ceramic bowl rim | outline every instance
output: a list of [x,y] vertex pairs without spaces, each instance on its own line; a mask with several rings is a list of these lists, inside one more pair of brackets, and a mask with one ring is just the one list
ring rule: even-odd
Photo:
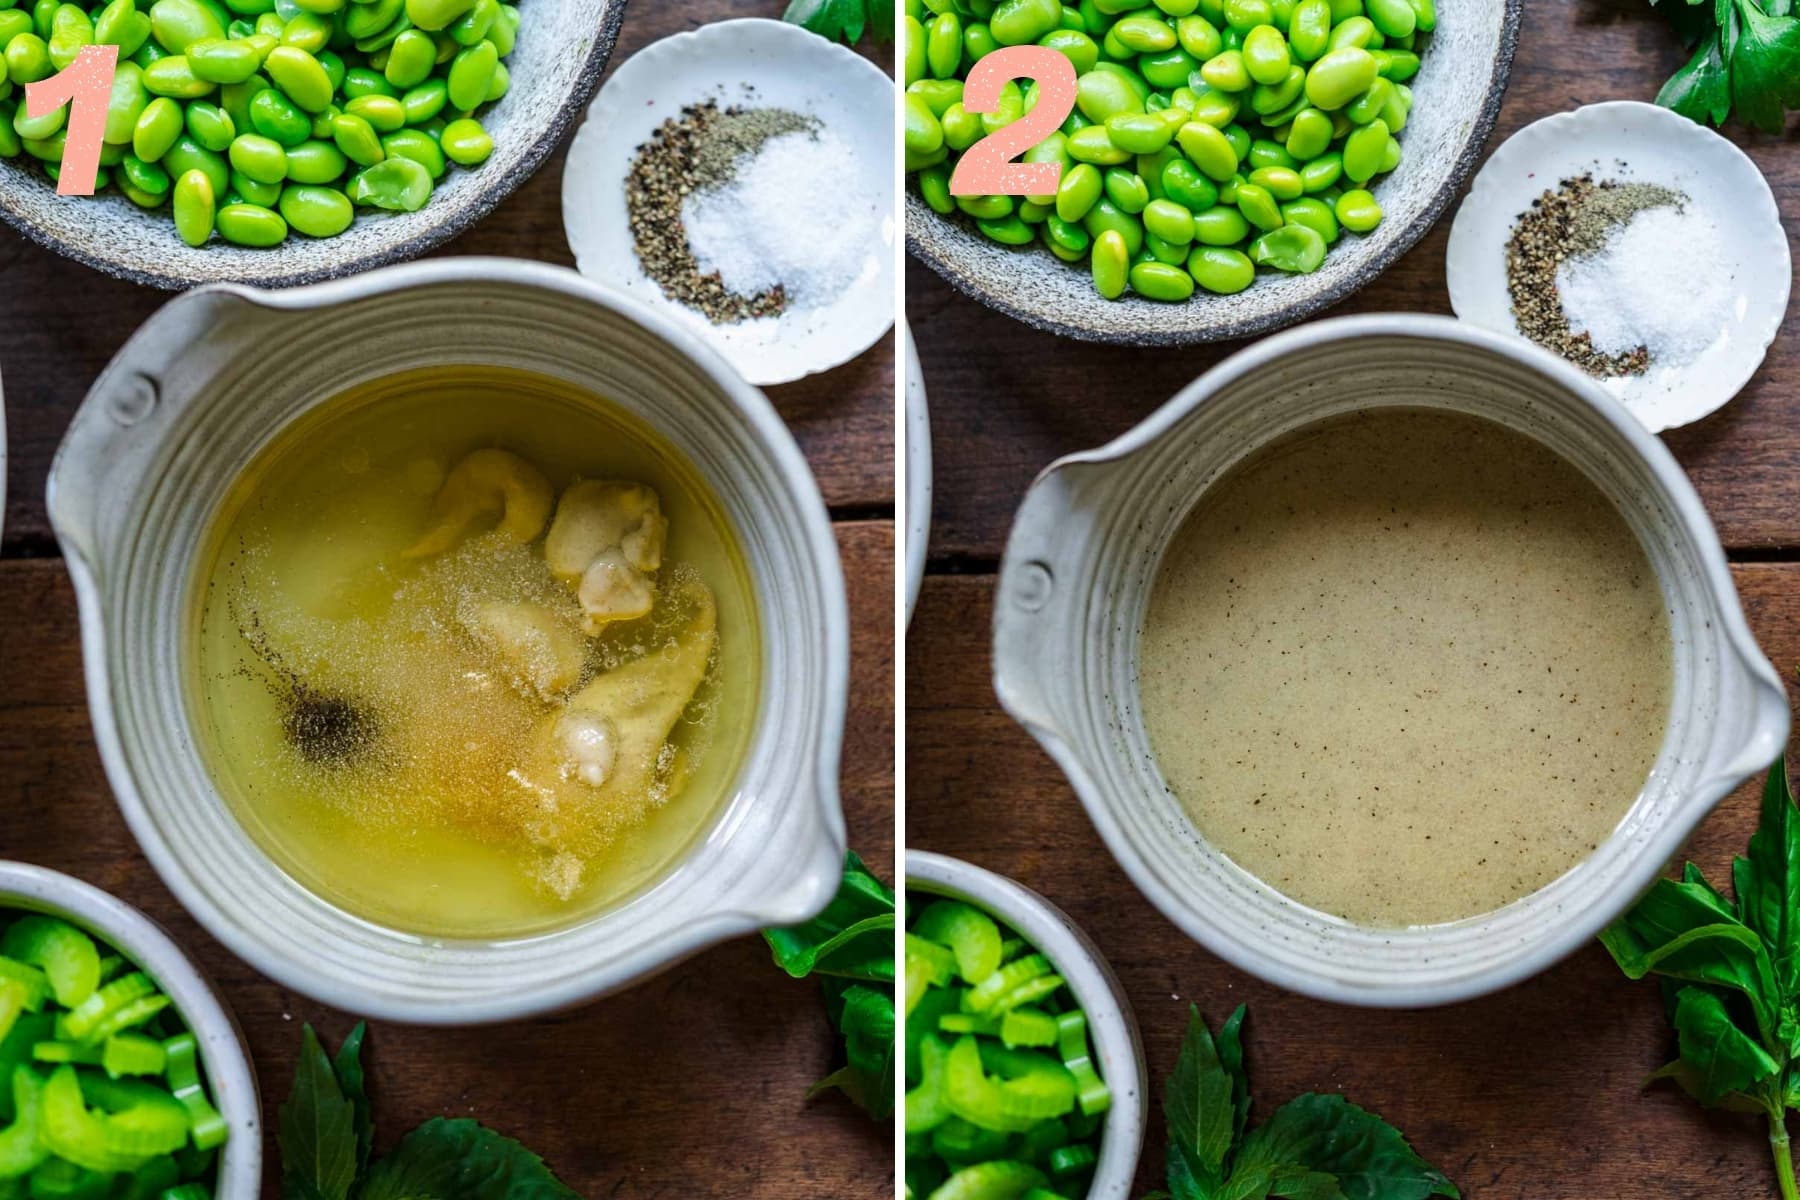
[[265,272],[232,280],[198,280],[179,274],[131,269],[77,244],[66,243],[0,204],[0,218],[35,244],[113,278],[165,291],[184,291],[201,287],[234,286],[274,289],[321,283],[413,260],[463,234],[486,217],[537,173],[552,153],[562,144],[577,116],[584,113],[605,72],[614,51],[629,0],[610,0],[591,50],[572,89],[513,172],[495,177],[469,192],[469,201],[441,222],[412,237],[357,257],[312,269],[290,270],[275,266]]
[[1183,346],[1255,337],[1305,321],[1344,300],[1371,283],[1425,237],[1451,203],[1485,151],[1505,97],[1520,34],[1524,0],[1503,0],[1501,36],[1489,77],[1489,89],[1464,144],[1448,175],[1412,223],[1401,229],[1374,254],[1367,268],[1284,309],[1216,324],[1198,323],[1183,328],[1124,331],[1097,330],[1029,309],[1009,299],[987,292],[963,272],[954,257],[918,236],[915,220],[945,223],[946,219],[922,204],[912,190],[905,191],[908,254],[929,267],[958,292],[1040,332],[1080,341],[1145,348]]
[[218,1184],[221,1195],[236,1200],[255,1196],[260,1186],[262,1155],[261,1100],[246,1040],[232,1013],[184,949],[150,917],[118,897],[80,879],[53,869],[12,860],[0,860],[0,899],[61,916],[99,936],[148,974],[175,1002],[177,1011],[201,1043],[203,1062],[213,1098],[232,1131],[221,1158]]

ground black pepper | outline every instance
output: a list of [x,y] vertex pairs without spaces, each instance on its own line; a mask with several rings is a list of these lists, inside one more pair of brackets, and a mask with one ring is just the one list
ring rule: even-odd
[[1506,272],[1513,313],[1521,333],[1599,378],[1640,375],[1648,369],[1651,355],[1644,345],[1620,354],[1605,354],[1595,348],[1588,332],[1575,332],[1570,325],[1556,281],[1562,262],[1598,253],[1614,231],[1643,209],[1682,205],[1687,198],[1670,188],[1644,183],[1595,182],[1591,175],[1582,175],[1543,193],[1518,220],[1506,247]]
[[681,211],[690,194],[729,183],[739,166],[773,137],[817,128],[815,119],[777,108],[720,108],[715,100],[685,108],[679,116],[664,122],[635,155],[626,182],[626,197],[634,246],[643,269],[670,298],[700,312],[717,325],[779,315],[787,308],[788,298],[779,284],[750,297],[729,291],[718,272],[702,273],[688,242]]

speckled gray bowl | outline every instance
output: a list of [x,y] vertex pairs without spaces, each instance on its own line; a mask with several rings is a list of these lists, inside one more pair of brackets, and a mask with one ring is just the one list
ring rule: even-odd
[[1522,0],[1438,0],[1438,22],[1412,86],[1417,104],[1400,138],[1406,156],[1398,169],[1374,188],[1386,217],[1373,234],[1341,238],[1317,273],[1298,277],[1263,272],[1249,289],[1232,297],[1201,293],[1185,304],[1165,304],[1131,296],[1108,302],[1094,291],[1088,271],[1061,263],[1040,246],[1019,250],[991,242],[963,218],[946,218],[933,212],[910,186],[906,196],[907,249],[957,289],[1039,330],[1082,340],[1141,346],[1192,344],[1260,335],[1314,316],[1367,284],[1430,231],[1478,160],[1501,105],[1517,40]]
[[415,258],[473,226],[530,177],[561,141],[582,112],[600,80],[615,42],[628,0],[523,0],[524,19],[509,65],[513,85],[507,96],[480,115],[497,148],[491,158],[476,170],[452,169],[420,212],[387,214],[362,209],[353,228],[337,238],[316,240],[296,235],[275,249],[239,248],[216,239],[204,248],[190,248],[178,238],[167,210],[145,212],[114,191],[92,198],[62,198],[34,161],[0,159],[0,217],[36,242],[113,276],[170,290],[223,281],[277,288],[319,282]]

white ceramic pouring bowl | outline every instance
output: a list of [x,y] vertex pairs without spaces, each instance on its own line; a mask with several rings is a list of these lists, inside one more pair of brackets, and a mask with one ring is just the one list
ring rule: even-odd
[[[1544,969],[1596,934],[1651,882],[1702,818],[1733,788],[1774,760],[1786,741],[1790,715],[1781,682],[1748,631],[1718,538],[1687,478],[1668,451],[1614,400],[1572,366],[1528,343],[1436,316],[1382,315],[1321,321],[1257,343],[1201,377],[1132,431],[1103,448],[1061,459],[1037,478],[1020,508],[1002,560],[994,617],[994,681],[1002,705],[1031,732],[1066,772],[1109,848],[1148,898],[1195,940],[1253,974],[1312,997],[1396,1008],[1445,1003],[1494,991]],[[1392,404],[1454,410],[1494,420],[1547,445],[1583,471],[1612,500],[1644,546],[1666,599],[1673,642],[1674,682],[1669,727],[1648,782],[1619,826],[1593,855],[1542,889],[1491,914],[1447,924],[1401,929],[1363,928],[1305,907],[1244,871],[1202,838],[1167,787],[1150,749],[1137,704],[1136,654],[1143,613],[1164,550],[1206,486],[1244,457],[1288,431],[1342,412]]]
[[1147,1102],[1145,1061],[1137,1021],[1122,986],[1093,940],[1045,897],[1015,881],[959,859],[921,851],[907,851],[905,884],[908,892],[923,892],[965,901],[999,919],[1045,955],[1065,981],[1088,1020],[1095,1065],[1111,1094],[1094,1175],[1084,1200],[1129,1200],[1144,1138]]
[[95,935],[143,970],[170,999],[199,1044],[207,1091],[229,1128],[228,1138],[218,1158],[216,1195],[223,1200],[254,1200],[260,1189],[263,1135],[259,1092],[253,1066],[237,1023],[212,986],[163,929],[138,910],[115,897],[69,875],[24,863],[0,861],[0,907],[61,917]]
[[[835,894],[846,842],[837,781],[847,691],[848,621],[842,573],[828,516],[810,471],[778,414],[698,338],[636,302],[559,269],[514,260],[450,258],[276,294],[228,285],[203,289],[173,300],[136,333],[97,382],[75,418],[52,468],[47,505],[78,593],[90,705],[101,757],[123,812],[146,854],[181,902],[230,949],[279,982],[341,1009],[406,1022],[473,1025],[567,1007],[619,988],[724,938],[810,918]],[[754,733],[719,816],[662,878],[627,901],[562,930],[513,940],[461,941],[407,935],[346,914],[291,879],[256,845],[217,790],[200,755],[184,683],[197,555],[212,514],[258,452],[300,415],[361,382],[411,369],[457,364],[510,367],[572,382],[659,429],[712,486],[742,544],[763,621],[762,685]]]

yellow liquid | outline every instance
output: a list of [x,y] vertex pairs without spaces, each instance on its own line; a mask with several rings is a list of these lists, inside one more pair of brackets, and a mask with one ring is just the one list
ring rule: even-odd
[[[709,825],[729,793],[754,723],[760,656],[758,618],[746,566],[722,508],[681,454],[642,422],[562,382],[509,370],[454,367],[387,377],[319,406],[260,454],[213,519],[192,591],[188,697],[214,779],[251,835],[294,879],[351,914],[427,937],[498,938],[546,931],[616,904],[655,881]],[[404,556],[432,521],[432,503],[446,475],[467,453],[495,446],[536,466],[558,491],[578,479],[633,481],[655,489],[669,527],[651,615],[609,625],[585,644],[582,685],[637,662],[639,672],[678,658],[703,583],[716,600],[716,635],[702,681],[662,744],[649,785],[600,803],[551,801],[520,787],[520,766],[563,702],[517,683],[463,619],[475,602],[573,606],[573,594],[543,563],[543,537],[522,547],[477,524],[458,549],[424,561]]]

